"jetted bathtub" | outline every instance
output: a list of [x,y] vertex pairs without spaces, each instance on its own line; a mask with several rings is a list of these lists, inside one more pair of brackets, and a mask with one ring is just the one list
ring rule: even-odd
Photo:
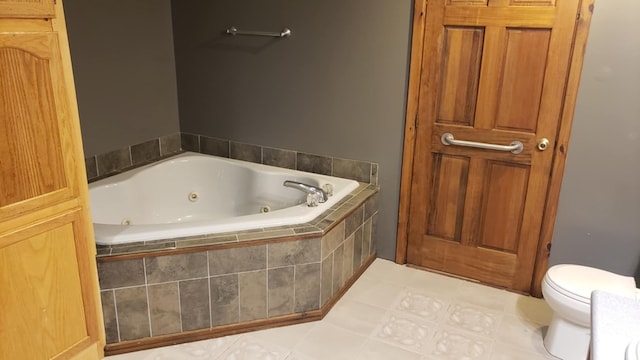
[[[176,156],[91,183],[89,190],[96,242],[102,245],[109,245],[238,231],[304,223],[312,220],[338,202],[359,186],[356,181],[195,153],[186,152]],[[307,205],[307,194],[297,189],[282,186],[287,179],[322,188],[329,184],[333,194],[327,201],[312,207]]]

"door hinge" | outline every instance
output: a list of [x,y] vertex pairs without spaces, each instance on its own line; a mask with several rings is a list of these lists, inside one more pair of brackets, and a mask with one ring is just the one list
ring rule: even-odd
[[419,120],[418,114],[416,114],[414,118],[414,129],[416,129],[417,131]]

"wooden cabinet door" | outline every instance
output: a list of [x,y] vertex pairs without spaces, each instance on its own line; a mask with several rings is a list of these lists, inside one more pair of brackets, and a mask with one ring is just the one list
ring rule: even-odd
[[71,67],[62,9],[58,3],[59,17],[51,21],[23,19],[5,19],[0,6],[0,307],[0,359],[97,359],[103,357],[104,335],[100,308],[92,224],[88,209],[88,195]]
[[[434,0],[427,3],[415,142],[410,198],[407,258],[409,263],[524,292],[530,291],[553,156],[553,150],[563,109],[580,0]],[[523,144],[519,153],[467,146],[476,144],[445,145],[442,138],[447,132],[456,140],[508,146],[517,141]],[[538,148],[545,138],[549,142]]]
[[57,34],[52,32],[45,33],[0,33],[0,83],[2,94],[0,101],[0,162],[1,166],[0,181],[3,190],[0,196],[0,219],[9,219],[49,207],[67,201],[77,201],[79,184],[76,172],[77,162],[75,151],[71,151],[75,145],[70,106],[65,87]]
[[81,243],[88,236],[85,232],[81,209],[74,209],[6,234],[0,235],[0,286],[3,290],[0,301],[4,313],[0,320],[0,353],[3,359],[49,359],[59,356],[69,357],[78,353],[87,348],[92,348],[97,360],[96,342],[87,326],[87,316],[83,299],[83,283],[82,274],[86,274],[88,264],[78,259],[77,254],[87,251],[86,245]]
[[29,18],[49,18],[53,17],[55,13],[54,6],[54,0],[0,0],[0,13],[2,17]]

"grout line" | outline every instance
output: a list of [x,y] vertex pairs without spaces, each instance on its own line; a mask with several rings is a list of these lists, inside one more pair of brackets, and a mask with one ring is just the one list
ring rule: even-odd
[[148,322],[149,328],[149,332],[150,336],[153,336],[153,333],[151,323],[152,319],[151,318],[151,313],[150,309],[151,305],[149,299],[149,285],[147,281],[146,265],[146,261],[143,261],[143,265],[145,276],[145,289],[147,304]]
[[213,309],[211,291],[211,277],[209,263],[209,251],[206,252],[207,256],[207,281],[209,305],[209,327],[213,327]]
[[265,310],[266,318],[269,318],[270,309],[269,292],[269,269],[264,269],[265,275],[265,302]]
[[235,274],[237,281],[237,285],[238,303],[238,320],[240,323],[241,313],[241,301],[240,282],[240,278],[239,273],[235,273]]
[[119,320],[118,316],[117,301],[115,294],[115,289],[113,289],[111,290],[114,302],[114,307],[116,324],[117,336],[118,342],[123,341],[121,340],[120,329]]
[[180,321],[180,330],[181,332],[185,330],[183,328],[182,315],[182,307],[181,296],[180,285],[180,281],[175,281],[177,289],[178,303],[178,310]]
[[298,265],[294,263],[293,268],[293,277],[292,282],[293,292],[292,309],[292,313],[295,313],[296,307],[296,285],[295,287],[296,281],[296,269]]

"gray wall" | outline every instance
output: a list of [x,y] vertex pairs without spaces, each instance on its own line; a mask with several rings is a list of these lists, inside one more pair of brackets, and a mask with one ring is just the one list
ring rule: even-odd
[[[381,199],[378,226],[378,255],[386,258],[394,258],[397,219],[411,22],[412,0],[331,0],[321,1],[275,0],[271,1],[253,0],[223,1],[172,1],[178,84],[181,131],[249,143],[328,156],[376,162],[380,164]],[[221,33],[232,24],[239,29],[277,31],[286,26],[292,29],[293,35],[286,39],[231,37]]]
[[85,155],[90,156],[121,148],[165,135],[178,132],[179,128],[170,0],[65,0],[64,2],[79,108]]
[[[304,2],[291,0],[193,1],[174,1],[171,10],[169,0],[105,1],[65,0],[86,155],[102,153],[178,131],[182,131],[279,148],[380,163],[381,209],[379,224],[379,254],[387,259],[394,256],[409,44],[411,0],[375,0]],[[594,266],[624,274],[640,274],[640,37],[639,6],[638,0],[623,0],[615,3],[598,0],[592,24],[557,219],[550,264],[576,263]],[[231,24],[243,29],[277,30],[288,25],[293,31],[292,38],[280,40],[222,36],[221,32]],[[174,16],[177,70],[180,86],[176,90],[170,10]],[[181,121],[178,125],[177,93],[180,99]]]
[[640,235],[640,35],[640,2],[636,0],[603,1],[597,1],[587,48],[565,174],[561,193],[550,263],[575,263],[593,266],[626,275],[635,275],[639,285]]

